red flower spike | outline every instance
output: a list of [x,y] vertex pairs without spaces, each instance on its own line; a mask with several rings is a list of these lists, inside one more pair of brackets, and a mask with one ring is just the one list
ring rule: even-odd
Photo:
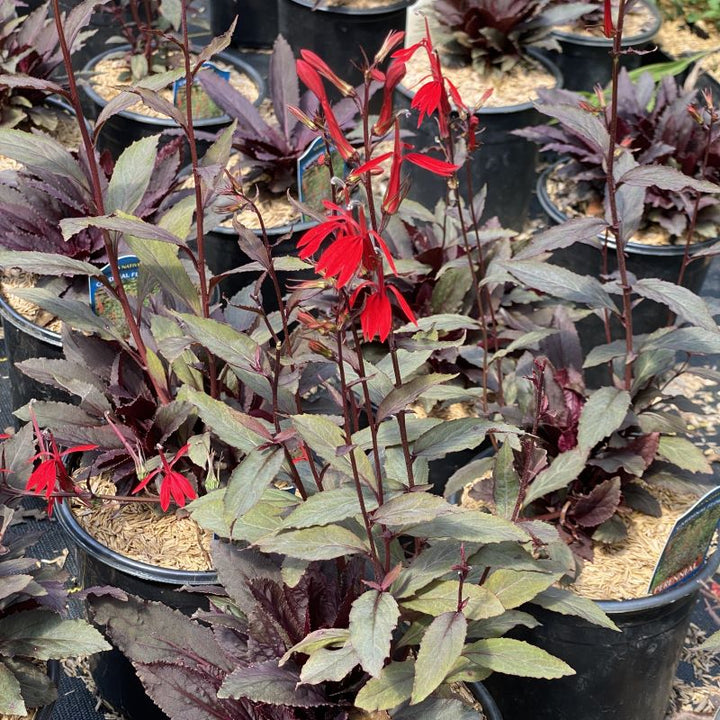
[[604,0],[603,24],[603,31],[606,38],[610,38],[614,37],[615,31],[612,15],[612,4],[611,0]]
[[394,214],[398,209],[402,198],[400,197],[401,183],[402,146],[401,145],[399,123],[397,119],[395,121],[395,133],[393,153],[392,152],[393,159],[391,167],[389,179],[382,205],[382,209],[385,214],[390,215]]
[[186,443],[175,455],[172,461],[168,462],[164,452],[159,448],[159,455],[161,462],[161,466],[147,474],[131,494],[136,494],[146,487],[149,482],[157,475],[161,475],[160,486],[160,504],[163,511],[167,511],[172,499],[178,507],[184,507],[186,499],[195,500],[197,495],[192,485],[186,477],[173,469],[174,464],[188,452],[190,446]]
[[405,75],[406,71],[406,67],[404,63],[400,61],[393,61],[389,67],[384,81],[383,96],[383,103],[379,114],[378,119],[373,128],[373,135],[381,136],[388,132],[394,121],[393,112],[393,102],[395,90],[398,85]]
[[448,177],[458,170],[460,166],[451,163],[426,156],[419,153],[409,153],[405,155],[404,159],[439,176]]
[[356,151],[350,144],[345,137],[327,100],[321,102],[328,132],[337,150],[346,162],[356,155]]
[[318,99],[322,103],[327,103],[327,99],[323,83],[319,75],[313,67],[303,59],[296,60],[296,69],[298,77]]
[[378,288],[376,292],[368,297],[360,317],[363,334],[365,340],[370,341],[377,335],[380,341],[384,342],[389,334],[392,326],[392,310],[389,299],[383,288]]
[[356,93],[352,85],[338,77],[327,64],[318,55],[311,51],[306,49],[301,49],[300,53],[302,59],[306,61],[311,67],[335,86],[344,97],[354,97]]
[[397,300],[401,310],[406,317],[408,321],[412,323],[417,326],[417,321],[415,316],[410,307],[405,299],[401,294],[398,289],[391,285],[389,285],[389,289],[393,292]]

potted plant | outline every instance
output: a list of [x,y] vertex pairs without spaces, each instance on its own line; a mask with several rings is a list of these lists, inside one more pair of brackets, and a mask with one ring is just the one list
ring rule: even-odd
[[[178,39],[172,35],[181,29],[180,13],[164,14],[166,6],[154,1],[142,4],[128,0],[129,18],[125,2],[119,3],[117,17],[128,44],[104,52],[89,61],[83,71],[88,79],[83,85],[84,92],[94,105],[99,122],[96,131],[100,148],[109,150],[115,157],[135,140],[160,132],[182,136],[181,128],[187,121],[187,106],[184,102],[183,84],[189,75],[195,93],[194,116],[200,139],[211,138],[232,121],[205,97],[199,81],[205,74],[220,72],[228,83],[237,87],[252,102],[259,104],[263,96],[263,80],[251,66],[235,56],[217,51],[217,45],[205,53],[192,53],[186,66],[177,42],[189,48],[188,34]],[[214,54],[218,64],[208,66]],[[230,27],[223,36],[229,38],[232,32]],[[137,14],[142,6],[143,16]]]
[[109,648],[102,635],[84,620],[63,618],[61,614],[68,598],[64,585],[69,575],[55,562],[42,563],[26,553],[39,538],[39,534],[28,533],[20,534],[12,527],[19,493],[31,474],[32,428],[28,427],[3,442],[2,453],[4,470],[0,490],[0,577],[2,581],[2,600],[0,604],[0,672],[3,689],[0,699],[0,713],[7,716],[49,720],[57,694],[56,685],[59,675],[59,660],[100,652]]
[[[622,142],[622,168],[631,175],[656,172],[684,173],[670,186],[648,182],[633,189],[626,187],[622,195],[631,193],[638,199],[637,210],[623,229],[626,234],[625,250],[628,271],[640,278],[655,277],[699,292],[707,272],[717,236],[718,128],[712,98],[705,94],[708,110],[696,109],[696,91],[684,92],[671,77],[665,77],[656,84],[649,74],[643,74],[634,83],[623,69],[618,75],[617,96],[618,137]],[[558,122],[523,130],[518,133],[541,144],[545,150],[560,150],[563,158],[544,174],[538,185],[538,196],[544,209],[556,223],[579,214],[602,216],[604,203],[610,192],[603,167],[607,139],[611,130],[612,106],[589,105],[576,94],[561,92],[542,93],[538,108]],[[555,254],[555,261],[573,270],[597,276],[617,271],[612,235],[606,239],[601,231],[580,245]],[[645,302],[633,313],[636,333],[650,332],[663,324],[663,317],[656,304]],[[602,251],[607,241],[608,252]]]
[[[488,218],[497,215],[503,226],[521,230],[527,214],[533,183],[536,154],[532,146],[524,141],[515,142],[512,130],[537,121],[538,117],[532,105],[536,88],[561,86],[561,75],[555,66],[538,53],[538,48],[553,47],[555,43],[550,33],[553,25],[577,17],[587,6],[573,3],[550,11],[542,2],[513,2],[493,3],[482,0],[437,0],[433,6],[435,14],[435,41],[429,35],[402,56],[407,63],[407,73],[398,90],[408,100],[419,106],[414,86],[428,73],[427,56],[433,76],[443,75],[466,99],[469,113],[475,118],[476,130],[482,129],[479,150],[461,178],[463,190],[472,196],[484,186],[488,186],[486,210]],[[444,187],[425,178],[414,178],[410,196],[431,208],[442,195]],[[435,147],[437,130],[432,122],[418,124],[416,146]],[[418,47],[423,47],[425,51],[417,54]]]
[[[556,28],[553,33],[560,46],[560,51],[552,55],[563,76],[565,89],[576,91],[592,91],[596,85],[606,86],[612,76],[607,58],[612,45],[612,31],[603,25],[604,16],[602,3],[597,2],[592,9],[562,28]],[[655,3],[639,0],[629,2],[625,2],[625,30],[623,34],[623,53],[620,65],[628,70],[640,67],[643,55],[661,28],[662,17]],[[562,6],[567,0],[553,0],[552,6]],[[611,6],[613,14],[617,16],[617,1],[612,1]]]
[[[606,344],[596,346],[583,361],[576,342],[568,348],[573,329],[560,320],[550,373],[547,364],[536,365],[530,385],[530,434],[519,446],[525,461],[514,466],[518,474],[506,470],[516,459],[507,451],[500,488],[511,488],[515,502],[502,503],[514,516],[557,522],[574,547],[587,555],[587,536],[608,540],[620,528],[615,517],[620,501],[657,513],[648,494],[628,487],[641,478],[652,484],[658,458],[692,472],[707,472],[706,457],[683,435],[684,425],[667,406],[667,377],[677,374],[676,353],[716,353],[720,347],[720,334],[706,304],[690,290],[654,277],[631,281],[624,251],[640,219],[647,186],[671,191],[694,186],[695,179],[662,165],[640,165],[619,145],[618,82],[623,17],[621,9],[614,41],[610,131],[603,136],[601,123],[588,122],[585,132],[603,143],[608,187],[608,215],[604,218],[576,218],[533,239],[512,263],[503,264],[508,276],[535,290],[588,308],[602,318]],[[625,632],[617,636],[595,635],[580,623],[564,623],[544,617],[545,627],[531,636],[547,650],[572,659],[581,682],[571,686],[515,687],[496,695],[515,718],[571,718],[580,711],[591,719],[605,716],[663,718],[686,627],[702,578],[713,574],[720,559],[716,552],[686,581],[647,597],[600,603]],[[618,270],[614,276],[586,276],[537,261],[549,250],[596,237],[598,231],[612,235]],[[651,298],[671,313],[665,325],[649,335],[635,335],[633,307]],[[583,367],[607,366],[602,386],[586,397],[578,370]],[[610,316],[620,317],[621,339],[612,341]],[[588,646],[610,649],[605,659],[587,651]],[[576,113],[576,128],[592,113],[586,109]],[[697,202],[690,209],[690,225],[697,216]],[[636,672],[639,684],[627,681]],[[552,608],[552,597],[540,600]],[[502,679],[494,679],[496,694]],[[660,641],[666,649],[655,653]],[[554,427],[546,434],[546,421]]]

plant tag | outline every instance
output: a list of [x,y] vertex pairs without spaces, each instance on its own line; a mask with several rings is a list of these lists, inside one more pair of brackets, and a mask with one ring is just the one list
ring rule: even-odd
[[[89,303],[91,308],[97,315],[107,318],[109,322],[118,327],[125,328],[125,321],[122,309],[119,302],[115,298],[110,296],[107,290],[98,279],[90,277],[89,282]],[[137,283],[140,262],[136,255],[126,255],[118,258],[118,263],[121,280],[128,295],[137,295]],[[100,270],[112,283],[113,279],[111,268],[108,263]]]
[[[298,198],[300,203],[319,213],[324,212],[323,201],[332,198],[329,173],[325,163],[326,147],[322,137],[318,137],[311,143],[303,154],[297,160],[297,176]],[[334,175],[340,177],[344,176],[345,164],[341,155],[331,146],[330,152],[333,171]],[[304,220],[312,220],[306,215],[302,215]]]
[[[222,110],[218,107],[205,91],[196,77],[192,87],[192,96],[193,118],[198,119],[204,119],[218,117],[224,114]],[[186,108],[186,94],[184,90],[186,83],[185,78],[180,78],[173,83],[173,104],[184,112]],[[230,78],[230,71],[221,69],[214,64],[206,61],[202,66],[201,70],[207,69],[212,71],[227,82]]]
[[657,564],[648,589],[648,594],[657,594],[682,583],[694,575],[702,566],[707,555],[714,534],[720,524],[720,487],[715,487],[700,499],[682,516],[676,521]]

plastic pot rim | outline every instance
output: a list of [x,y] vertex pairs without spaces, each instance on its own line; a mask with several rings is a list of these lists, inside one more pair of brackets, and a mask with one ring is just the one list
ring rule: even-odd
[[218,577],[216,571],[186,571],[152,565],[125,556],[109,548],[90,535],[79,523],[72,512],[68,503],[62,502],[55,505],[55,515],[62,528],[83,551],[107,565],[117,570],[140,579],[170,585],[204,585],[217,583]]
[[[608,38],[580,34],[566,31],[554,30],[551,35],[559,40],[568,44],[586,47],[611,48],[613,44],[613,40]],[[622,38],[622,46],[627,47],[642,44],[651,40],[661,27],[662,23],[662,17],[655,4],[646,0],[640,0],[640,3],[648,9],[653,16],[654,21],[651,27],[647,30],[637,35]]]
[[[474,114],[480,117],[494,115],[501,115],[524,112],[535,107],[533,99],[522,103],[512,105],[492,107],[482,107],[476,110]],[[554,76],[556,82],[552,89],[561,89],[563,86],[563,79],[561,71],[556,64],[535,48],[529,48],[526,53],[527,56],[538,62],[548,71]],[[406,98],[411,101],[416,92],[409,89],[401,83],[397,87],[397,91]]]
[[470,682],[466,684],[473,696],[479,701],[488,720],[502,720],[502,715],[494,699],[488,689],[482,683],[476,682]]
[[47,329],[33,323],[19,313],[8,304],[4,297],[0,296],[0,315],[5,321],[10,323],[22,332],[35,338],[59,348],[63,346],[61,335],[58,333]]
[[[258,97],[253,104],[257,107],[262,102],[265,92],[265,83],[261,75],[250,64],[228,52],[224,51],[216,54],[215,57],[231,65],[251,79],[258,91]],[[173,120],[167,117],[154,117],[127,110],[122,110],[115,115],[143,124],[156,127],[160,130],[165,129],[175,129],[180,126]],[[110,55],[117,54],[129,49],[130,45],[122,45],[101,53],[90,59],[81,71],[89,77],[92,76],[95,67],[101,60]],[[233,120],[228,114],[224,113],[218,117],[193,119],[193,125],[197,130],[224,124],[229,125]],[[82,87],[87,96],[99,107],[104,109],[109,101],[101,97],[92,86],[89,80]]]
[[353,8],[340,6],[336,7],[321,6],[314,9],[317,0],[284,0],[287,2],[304,7],[314,12],[339,15],[358,16],[377,16],[385,14],[389,14],[407,8],[417,0],[398,0],[386,6],[371,8]]
[[[268,236],[273,237],[298,232],[303,232],[313,227],[319,223],[315,220],[309,221],[300,221],[296,223],[292,223],[264,229]],[[238,233],[234,228],[220,225],[217,225],[210,232],[225,236],[229,239],[233,239],[238,237]],[[263,232],[259,229],[251,229],[256,235],[261,236]]]
[[[569,158],[562,158],[543,171],[537,181],[536,192],[541,207],[556,223],[560,224],[570,219],[554,203],[547,190],[547,181],[550,176],[558,167],[567,162]],[[685,244],[673,245],[651,245],[630,241],[625,244],[626,251],[634,254],[664,257],[672,257],[684,254]],[[699,250],[713,245],[718,239],[709,239],[702,242],[695,243],[690,246],[690,256]],[[608,248],[615,249],[615,242],[612,237],[608,237],[607,244]],[[605,240],[603,235],[598,235],[598,244],[604,244]]]

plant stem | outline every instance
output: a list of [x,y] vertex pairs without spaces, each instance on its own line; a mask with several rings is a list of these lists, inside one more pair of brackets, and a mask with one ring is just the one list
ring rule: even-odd
[[[91,189],[98,216],[105,214],[102,185],[100,181],[100,172],[93,143],[90,137],[83,113],[69,49],[63,26],[59,0],[52,0],[54,18],[68,81],[70,100],[77,119],[91,177]],[[114,279],[114,290],[121,305],[127,325],[135,343],[140,362],[146,371],[148,367],[146,347],[137,324],[121,279],[116,248],[112,242],[107,231],[103,231],[102,235],[108,260]],[[167,389],[158,383],[153,374],[148,372],[149,377],[162,404],[170,403],[170,399]]]

